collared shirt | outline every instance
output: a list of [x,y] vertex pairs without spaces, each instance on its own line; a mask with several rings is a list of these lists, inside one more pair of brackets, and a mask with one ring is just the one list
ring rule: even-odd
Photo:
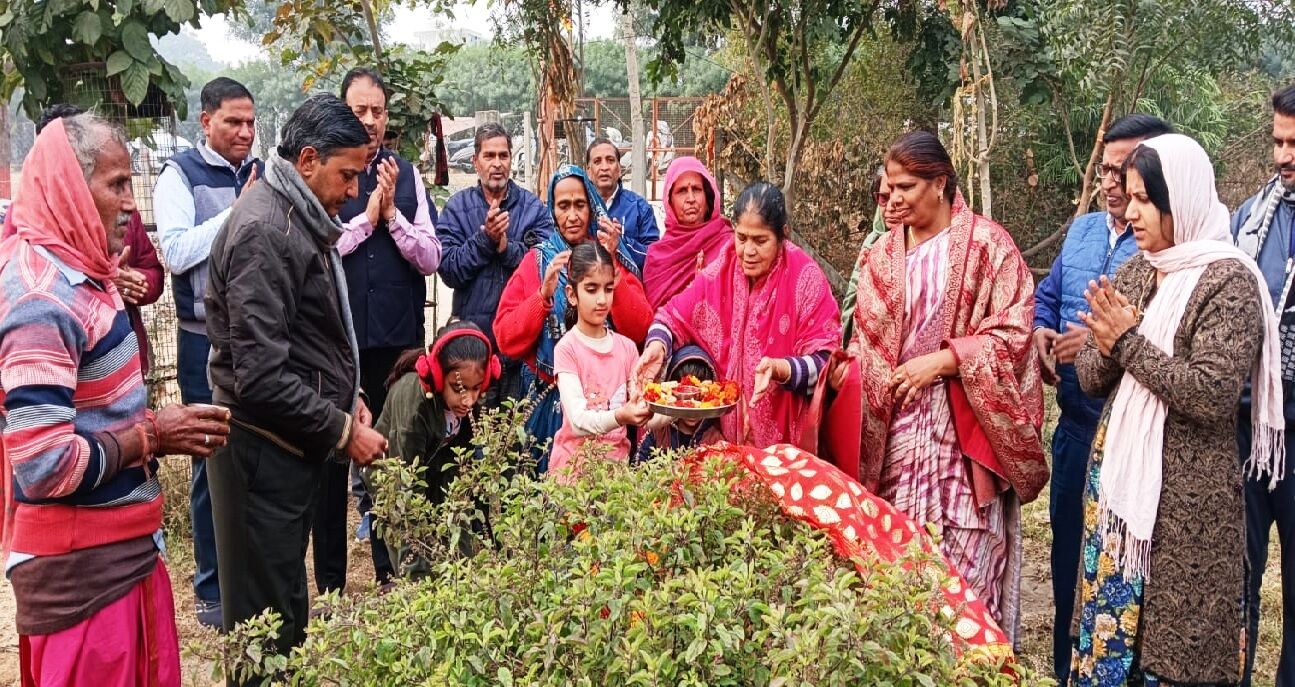
[[[417,208],[412,221],[404,216],[397,207],[394,220],[388,223],[388,230],[402,256],[423,275],[431,275],[438,269],[441,259],[442,247],[430,214],[425,186],[420,174],[414,173],[414,179]],[[336,246],[341,256],[345,256],[355,251],[375,230],[366,212],[362,212],[343,225],[343,232]],[[369,164],[368,171],[372,174],[377,159],[377,155]]]
[[[187,272],[207,260],[212,243],[231,211],[227,208],[199,224],[196,223],[196,210],[193,192],[178,169],[168,164],[158,177],[153,194],[153,212],[158,234],[162,260],[172,274]],[[226,167],[236,174],[249,163],[246,159],[236,167],[201,141],[196,147],[205,161],[212,165]]]
[[1114,248],[1118,240],[1128,229],[1128,222],[1118,223],[1114,216],[1108,212],[1106,215],[1107,226],[1109,231],[1108,240],[1108,247],[1112,249]]

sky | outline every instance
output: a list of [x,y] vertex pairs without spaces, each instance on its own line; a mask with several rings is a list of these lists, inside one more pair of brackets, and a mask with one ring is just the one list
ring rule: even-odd
[[[389,38],[399,43],[412,43],[417,32],[436,27],[439,21],[443,27],[465,28],[491,37],[492,30],[487,3],[483,1],[472,4],[462,3],[456,6],[453,21],[440,19],[425,7],[414,9],[402,6],[396,7],[394,20],[385,33]],[[201,29],[193,30],[193,35],[199,39],[215,59],[232,65],[259,58],[263,53],[261,47],[233,38],[228,32],[229,23],[224,15],[217,15],[203,20]],[[587,11],[586,39],[608,38],[615,32],[617,25],[615,13],[609,3]]]

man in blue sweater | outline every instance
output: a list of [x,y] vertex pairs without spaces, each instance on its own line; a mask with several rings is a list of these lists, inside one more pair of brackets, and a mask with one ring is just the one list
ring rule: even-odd
[[1040,357],[1044,381],[1056,386],[1060,417],[1052,442],[1052,477],[1050,489],[1050,517],[1053,536],[1051,558],[1054,601],[1054,668],[1062,686],[1066,684],[1070,669],[1071,643],[1069,633],[1074,601],[1083,526],[1082,504],[1091,444],[1105,399],[1089,397],[1080,388],[1073,363],[1089,332],[1081,326],[1077,313],[1088,309],[1083,295],[1088,283],[1102,275],[1113,276],[1120,265],[1138,250],[1123,215],[1127,206],[1121,171],[1124,160],[1142,140],[1173,131],[1168,123],[1146,114],[1131,114],[1114,122],[1104,135],[1100,173],[1101,191],[1107,210],[1086,214],[1074,219],[1048,276],[1037,287],[1034,342]]
[[[211,403],[212,395],[206,372],[210,348],[206,333],[204,298],[208,283],[208,259],[213,241],[229,215],[235,199],[259,178],[263,164],[250,153],[255,134],[255,105],[251,94],[241,83],[225,77],[219,77],[206,84],[201,91],[203,142],[167,160],[154,189],[154,213],[163,261],[171,274],[178,322],[177,345],[177,376],[183,403]],[[193,458],[190,507],[195,563],[194,587],[197,618],[202,624],[219,628],[222,623],[221,600],[217,574],[217,555],[205,461]]]
[[598,191],[610,216],[621,231],[619,239],[627,248],[638,268],[640,280],[649,245],[661,237],[653,209],[644,197],[622,187],[623,170],[620,161],[620,151],[610,139],[600,137],[593,140],[587,149],[586,162],[587,171]]
[[[535,195],[511,181],[511,137],[499,124],[489,123],[476,128],[473,163],[479,178],[478,185],[457,192],[447,202],[438,219],[437,232],[443,245],[439,275],[453,291],[452,316],[477,324],[494,343],[493,323],[504,287],[528,251],[548,237],[553,228],[552,218],[546,206]],[[507,398],[517,399],[523,397],[522,362],[504,358],[501,380],[491,384],[485,404],[494,405]]]
[[[1232,220],[1232,231],[1239,247],[1256,259],[1278,312],[1285,414],[1288,435],[1295,421],[1295,304],[1292,300],[1291,280],[1295,254],[1295,83],[1273,94],[1273,157],[1275,174],[1260,191],[1237,208]],[[1268,480],[1246,479],[1248,585],[1248,651],[1243,685],[1250,685],[1258,632],[1260,591],[1267,560],[1271,528],[1276,522],[1281,548],[1281,569],[1283,608],[1283,644],[1275,683],[1280,687],[1295,687],[1295,457],[1295,444],[1288,440],[1284,474],[1274,489]],[[1251,417],[1250,391],[1248,385],[1242,397],[1238,422],[1238,433],[1243,464],[1250,457]]]

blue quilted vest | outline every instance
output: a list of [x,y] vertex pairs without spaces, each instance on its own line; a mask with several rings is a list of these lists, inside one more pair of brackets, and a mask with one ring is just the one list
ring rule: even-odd
[[[1070,324],[1082,325],[1077,313],[1089,309],[1083,294],[1089,283],[1104,274],[1113,279],[1118,268],[1138,250],[1131,231],[1125,231],[1117,240],[1114,247],[1110,246],[1106,212],[1092,212],[1079,217],[1072,223],[1057,259],[1061,261],[1062,270],[1060,307],[1061,333]],[[1058,365],[1059,382],[1057,389],[1058,404],[1061,411],[1060,424],[1076,436],[1090,441],[1098,423],[1106,399],[1087,396],[1079,385],[1074,365]]]
[[[195,210],[195,226],[203,223],[229,208],[235,201],[255,166],[258,178],[263,177],[264,167],[260,160],[249,156],[237,170],[227,161],[202,142],[195,147],[181,152],[168,159],[164,166],[176,169],[191,191]],[[172,274],[172,291],[175,299],[178,323],[181,329],[206,335],[204,299],[208,281],[208,262],[204,261],[186,272]]]

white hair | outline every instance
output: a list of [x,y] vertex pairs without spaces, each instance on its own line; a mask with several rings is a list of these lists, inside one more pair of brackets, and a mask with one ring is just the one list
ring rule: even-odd
[[66,134],[83,173],[84,178],[88,182],[94,172],[99,154],[111,143],[116,143],[126,149],[127,143],[124,133],[120,127],[97,115],[90,112],[63,118]]

